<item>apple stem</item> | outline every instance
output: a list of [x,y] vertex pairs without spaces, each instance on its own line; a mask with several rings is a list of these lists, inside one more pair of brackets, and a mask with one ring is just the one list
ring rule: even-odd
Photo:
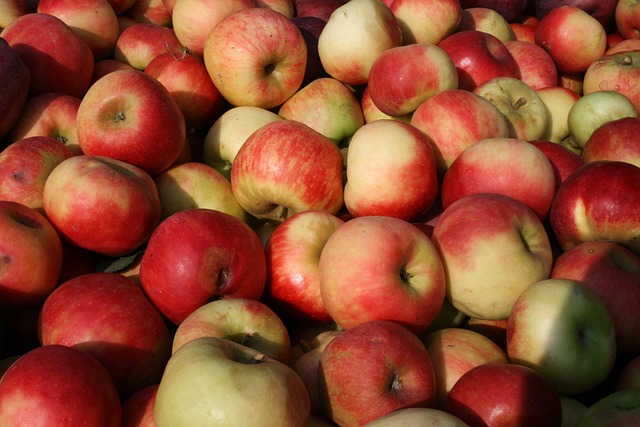
[[403,388],[403,386],[401,378],[396,374],[395,373],[392,381],[390,387],[392,391],[401,391]]
[[177,57],[175,53],[176,50],[172,49],[169,45],[169,43],[165,41],[164,43],[165,47],[172,57],[174,59],[177,61],[183,61],[187,54],[187,49],[183,47],[182,49],[178,49],[177,51],[181,53],[180,57]]
[[258,353],[252,357],[249,361],[248,364],[256,364],[260,363],[264,360],[265,356],[263,353]]
[[527,101],[524,97],[520,97],[513,105],[513,109],[516,110],[525,105],[526,105]]
[[621,65],[625,66],[629,66],[633,65],[633,58],[629,55],[625,55],[621,62]]

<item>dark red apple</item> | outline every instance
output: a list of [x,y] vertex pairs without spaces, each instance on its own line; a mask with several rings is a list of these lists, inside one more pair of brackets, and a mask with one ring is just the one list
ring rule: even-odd
[[19,119],[28,97],[31,79],[30,73],[28,69],[14,50],[7,42],[4,38],[0,38],[0,80],[2,83],[0,86],[0,139],[4,137],[12,128]]

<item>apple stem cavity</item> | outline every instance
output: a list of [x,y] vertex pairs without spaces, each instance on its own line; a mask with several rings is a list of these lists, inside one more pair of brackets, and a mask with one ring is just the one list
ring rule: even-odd
[[403,384],[401,379],[399,375],[398,374],[394,374],[390,385],[390,390],[394,392],[398,392],[403,390]]

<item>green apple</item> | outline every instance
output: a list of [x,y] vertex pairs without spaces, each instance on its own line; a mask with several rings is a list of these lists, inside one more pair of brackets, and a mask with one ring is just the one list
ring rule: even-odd
[[230,340],[212,337],[201,337],[188,342],[178,349],[169,360],[158,388],[154,410],[155,423],[159,427],[198,427],[202,426],[235,427],[306,427],[310,414],[309,395],[301,378],[292,368],[253,349]]
[[553,384],[560,394],[570,395],[589,391],[601,383],[610,374],[616,358],[616,346],[614,324],[610,313],[602,300],[596,292],[574,281],[565,279],[546,279],[532,285],[523,292],[516,301],[511,311],[507,328],[507,355],[512,362],[530,367],[542,374]]
[[640,390],[636,389],[629,389],[613,392],[603,397],[588,407],[588,408],[578,422],[577,427],[630,427],[637,426],[640,418]]

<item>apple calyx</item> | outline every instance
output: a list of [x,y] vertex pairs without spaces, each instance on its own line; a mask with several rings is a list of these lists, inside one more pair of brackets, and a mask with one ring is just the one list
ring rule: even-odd
[[512,104],[512,108],[515,110],[517,110],[527,104],[527,100],[523,97],[520,97],[516,102]]
[[401,392],[403,389],[403,384],[402,380],[398,374],[394,373],[392,380],[389,387],[392,392]]

